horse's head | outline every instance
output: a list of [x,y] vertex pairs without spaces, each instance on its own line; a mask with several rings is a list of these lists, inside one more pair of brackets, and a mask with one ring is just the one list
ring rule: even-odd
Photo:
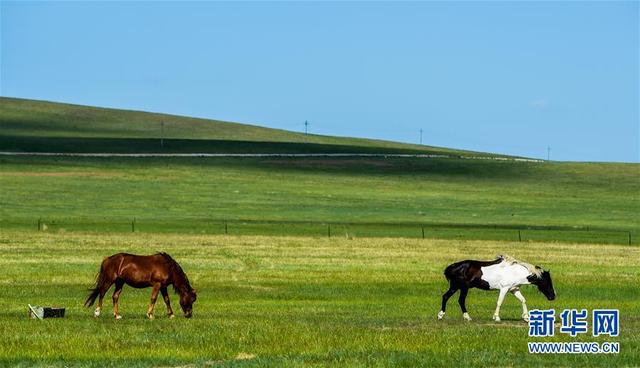
[[555,290],[554,290],[550,273],[551,272],[542,270],[539,275],[532,274],[528,278],[530,282],[538,287],[538,290],[544,294],[548,300],[553,301],[556,297]]
[[186,318],[190,318],[192,315],[193,303],[196,301],[197,297],[196,291],[197,290],[193,289],[191,290],[181,294],[180,297],[180,304]]

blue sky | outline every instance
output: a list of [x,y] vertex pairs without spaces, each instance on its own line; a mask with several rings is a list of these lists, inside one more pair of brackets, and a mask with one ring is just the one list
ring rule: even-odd
[[162,112],[242,122],[300,131],[307,119],[312,133],[377,138],[417,143],[422,128],[424,144],[545,158],[550,145],[552,160],[640,162],[639,59],[639,2],[496,2],[350,3],[92,2],[1,2],[0,95],[92,105]]

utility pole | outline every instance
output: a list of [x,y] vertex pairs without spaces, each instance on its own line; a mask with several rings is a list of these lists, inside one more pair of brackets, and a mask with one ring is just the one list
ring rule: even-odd
[[550,159],[550,154],[551,148],[549,145],[547,148],[547,161],[551,160]]
[[422,141],[423,129],[420,129],[420,145],[422,145]]
[[305,126],[305,135],[309,134],[308,133],[308,127],[309,123],[306,119],[304,124]]
[[164,121],[162,121],[161,124],[161,138],[160,142],[161,144],[161,148],[165,147],[164,146]]

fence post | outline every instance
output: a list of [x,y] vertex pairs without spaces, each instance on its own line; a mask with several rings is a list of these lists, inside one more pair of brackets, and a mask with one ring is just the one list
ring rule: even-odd
[[331,224],[328,224],[328,236],[330,239],[331,235]]
[[628,231],[628,245],[631,245],[631,233],[632,232]]
[[518,234],[519,242],[523,241],[521,239],[521,232],[522,231],[518,230]]
[[131,223],[131,231],[134,232],[135,232],[135,217],[134,217]]
[[228,227],[227,222],[225,219],[224,224],[225,234],[228,234]]
[[421,227],[422,233],[422,239],[426,238],[425,237],[425,235],[424,226]]
[[37,223],[38,229],[36,230],[40,231],[41,229],[41,218],[38,219],[38,225]]

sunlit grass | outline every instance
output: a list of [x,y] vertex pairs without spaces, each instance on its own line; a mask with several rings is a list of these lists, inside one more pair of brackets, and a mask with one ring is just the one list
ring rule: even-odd
[[[637,365],[639,358],[640,305],[637,298],[640,251],[637,247],[576,244],[525,244],[513,242],[398,239],[349,239],[167,235],[159,234],[55,234],[4,232],[0,235],[1,267],[0,330],[4,340],[0,347],[0,365],[113,366],[203,365],[253,365],[450,366],[508,366],[519,365],[604,366]],[[527,325],[519,320],[520,304],[509,295],[501,311],[504,322],[497,324],[490,320],[498,294],[473,290],[467,304],[474,321],[464,324],[455,300],[451,301],[445,321],[435,321],[446,283],[441,272],[448,263],[465,258],[489,259],[504,252],[551,269],[559,299],[550,303],[532,287],[522,289],[530,308],[620,308],[621,316],[621,353],[607,356],[565,355],[536,356],[526,353]],[[110,317],[110,302],[106,303],[105,314],[97,320],[82,305],[103,257],[121,251],[145,254],[167,250],[181,263],[199,293],[194,319],[166,319],[161,301],[157,306],[157,319],[151,322],[144,317],[150,291],[125,288],[120,301],[124,319],[117,322]],[[66,306],[67,318],[59,320],[31,321],[27,319],[27,304]],[[592,341],[589,335],[574,339],[561,335],[548,341]]]

